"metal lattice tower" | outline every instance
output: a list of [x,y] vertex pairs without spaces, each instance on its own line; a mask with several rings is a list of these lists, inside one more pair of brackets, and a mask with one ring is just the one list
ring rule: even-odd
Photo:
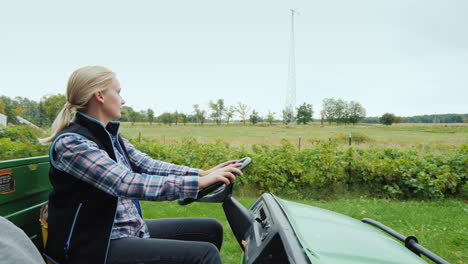
[[296,10],[291,9],[291,22],[290,45],[289,62],[288,71],[287,91],[286,98],[286,109],[291,110],[293,114],[296,106],[296,83],[295,60],[295,53],[294,30],[294,18]]

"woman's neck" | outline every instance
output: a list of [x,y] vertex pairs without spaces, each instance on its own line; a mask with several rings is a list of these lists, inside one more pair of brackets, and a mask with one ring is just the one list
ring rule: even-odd
[[101,111],[97,110],[97,111],[95,110],[89,109],[81,112],[84,112],[82,113],[102,123],[104,127],[106,127],[110,120],[107,120]]

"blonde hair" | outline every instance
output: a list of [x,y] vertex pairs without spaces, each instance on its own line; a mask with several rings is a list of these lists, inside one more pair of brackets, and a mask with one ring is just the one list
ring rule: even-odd
[[104,67],[100,66],[88,66],[77,69],[73,72],[69,78],[66,93],[66,103],[55,119],[51,127],[52,135],[46,138],[40,139],[38,140],[43,144],[50,144],[63,129],[67,127],[74,118],[77,111],[85,109],[89,101],[95,93],[106,90],[114,77],[115,77],[115,73]]

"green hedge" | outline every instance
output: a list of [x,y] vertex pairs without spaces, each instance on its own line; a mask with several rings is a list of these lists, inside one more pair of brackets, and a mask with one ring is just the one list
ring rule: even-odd
[[146,141],[139,143],[132,141],[136,147],[147,153],[154,158],[194,167],[209,168],[223,161],[248,156],[252,157],[253,162],[246,172],[246,177],[239,177],[238,182],[244,186],[248,186],[261,192],[271,192],[292,195],[299,197],[313,197],[318,198],[352,193],[359,195],[382,197],[405,198],[440,198],[450,196],[466,196],[467,187],[468,149],[468,143],[448,150],[428,152],[416,148],[405,150],[394,148],[379,148],[363,149],[352,147],[341,147],[334,141],[313,141],[313,146],[300,151],[289,141],[283,140],[279,146],[269,145],[254,145],[250,148],[244,147],[232,147],[227,143],[219,140],[214,143],[201,143],[193,138],[183,138],[170,145],[165,145],[157,141]]
[[[131,140],[136,147],[154,158],[188,166],[207,169],[224,161],[249,156],[254,160],[248,168],[244,177],[238,177],[239,186],[262,192],[271,192],[304,198],[317,198],[348,194],[381,197],[406,198],[440,198],[451,196],[466,198],[468,191],[467,179],[468,163],[468,143],[448,149],[440,150],[433,148],[421,148],[417,146],[409,149],[402,149],[382,147],[372,148],[341,147],[336,140],[326,141],[312,141],[312,146],[300,151],[289,141],[283,139],[280,145],[260,145],[233,147],[224,141],[218,140],[213,143],[202,143],[193,138],[182,138],[169,145],[157,141],[145,139],[139,144],[135,138]],[[41,145],[36,138],[45,136],[42,131],[23,126],[0,128],[0,160],[47,155],[48,146]]]
[[433,152],[424,154],[417,150],[402,150],[389,148],[381,149],[351,149],[348,151],[350,156],[349,174],[351,183],[363,186],[368,190],[396,197],[407,198],[417,197],[422,198],[438,198],[447,196],[460,194],[467,180],[468,152],[468,144],[466,144],[447,152]]
[[0,127],[0,160],[5,160],[29,157],[47,155],[48,147],[40,144],[37,138],[44,137],[45,133],[38,129],[32,127],[26,126],[10,126],[6,127]]

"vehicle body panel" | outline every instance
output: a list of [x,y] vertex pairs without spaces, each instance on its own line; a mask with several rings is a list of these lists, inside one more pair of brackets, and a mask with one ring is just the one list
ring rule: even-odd
[[38,235],[40,232],[39,218],[40,208],[48,199],[48,194],[52,188],[49,181],[48,176],[49,165],[48,156],[42,156],[40,157],[27,158],[21,159],[4,161],[0,161],[1,180],[3,190],[10,187],[4,185],[8,182],[12,183],[13,187],[9,192],[0,194],[0,215],[4,217],[25,231],[26,234],[36,243],[38,243]]
[[379,230],[372,227],[353,218],[338,213],[308,205],[297,203],[276,198],[282,209],[286,214],[299,240],[312,263],[350,263],[348,264],[359,263],[363,264],[370,263],[390,264],[411,263],[427,263],[400,243]]

